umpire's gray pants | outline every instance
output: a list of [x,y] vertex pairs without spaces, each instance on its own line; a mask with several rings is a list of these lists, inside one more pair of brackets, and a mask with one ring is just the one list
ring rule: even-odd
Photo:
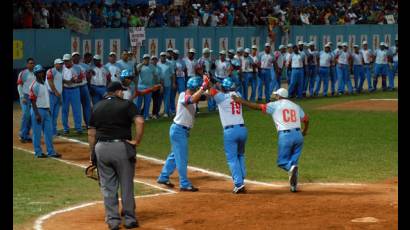
[[104,198],[105,214],[106,216],[105,221],[110,226],[116,226],[121,224],[121,218],[119,213],[118,190],[119,184],[121,187],[122,209],[122,215],[125,219],[125,224],[128,225],[136,221],[135,211],[134,188],[133,178],[134,178],[136,158],[135,159],[136,151],[132,146],[127,143],[121,142],[98,142],[95,147],[97,159],[97,165],[100,179],[101,189]]

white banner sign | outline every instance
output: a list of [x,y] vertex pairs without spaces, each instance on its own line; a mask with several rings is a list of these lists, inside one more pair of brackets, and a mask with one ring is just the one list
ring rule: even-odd
[[130,39],[131,46],[141,46],[142,42],[142,41],[146,39],[145,34],[145,27],[129,27],[129,31]]
[[251,37],[251,47],[254,45],[256,45],[259,51],[260,43],[260,37]]
[[149,53],[152,57],[154,55],[158,57],[158,39],[148,39],[149,49]]
[[121,49],[121,40],[119,39],[110,39],[110,52],[115,52],[117,56],[120,55]]
[[223,38],[219,38],[219,47],[220,51],[223,50],[228,51],[229,46],[228,45],[228,38],[226,37],[221,37]]
[[101,56],[101,62],[104,62],[104,52],[103,54],[104,48],[104,40],[102,39],[96,39],[95,42],[95,54],[97,54]]
[[79,37],[73,37],[75,36],[71,37],[71,53],[76,52],[80,52],[80,41]]
[[176,48],[175,45],[175,39],[170,38],[166,38],[168,39],[165,39],[165,45],[166,49],[171,48],[171,49],[175,49]]
[[86,53],[92,53],[92,51],[91,40],[84,40],[82,41],[83,47],[83,55]]

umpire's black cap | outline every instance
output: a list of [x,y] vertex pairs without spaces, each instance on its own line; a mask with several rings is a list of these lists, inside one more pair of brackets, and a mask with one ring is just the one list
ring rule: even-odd
[[124,88],[120,82],[112,82],[108,85],[107,90],[107,92],[114,92],[118,90],[126,90],[128,89]]

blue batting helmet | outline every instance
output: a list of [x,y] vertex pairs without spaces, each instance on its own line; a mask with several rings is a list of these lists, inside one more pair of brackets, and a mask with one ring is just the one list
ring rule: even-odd
[[222,85],[221,85],[223,89],[228,91],[231,90],[235,90],[236,87],[235,84],[229,76],[228,78],[226,78],[222,81]]
[[192,77],[188,80],[187,84],[187,88],[191,90],[195,90],[199,88],[200,87],[202,83],[202,79],[199,77]]
[[240,61],[237,59],[232,59],[231,64],[235,67],[239,67],[240,65]]
[[127,78],[132,78],[133,74],[131,70],[129,69],[124,69],[123,71],[122,69],[120,76],[120,80],[123,81]]
[[35,74],[45,71],[43,67],[39,64],[35,66],[33,70],[34,75]]

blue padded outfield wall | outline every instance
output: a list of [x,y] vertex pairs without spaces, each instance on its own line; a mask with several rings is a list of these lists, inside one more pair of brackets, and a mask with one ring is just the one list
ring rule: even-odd
[[[103,57],[103,62],[107,61],[108,53],[112,50],[118,53],[125,49],[130,49],[129,29],[117,28],[115,29],[94,29],[87,35],[80,34],[66,29],[35,29],[13,30],[13,69],[19,69],[24,68],[26,59],[33,56],[37,62],[46,66],[51,66],[55,58],[62,57],[64,53],[70,53],[76,50],[82,54],[87,50],[94,54],[99,52]],[[165,28],[146,28],[146,37],[140,49],[136,51],[140,59],[144,53],[157,54],[169,47],[179,49],[180,53],[186,53],[189,48],[196,48],[197,56],[201,55],[202,48],[207,46],[214,51],[213,55],[217,55],[219,49],[235,49],[239,46],[250,48],[252,44],[257,44],[260,50],[268,40],[267,27],[197,27]],[[398,25],[352,25],[330,26],[291,26],[289,38],[276,28],[276,38],[273,44],[276,50],[280,44],[295,43],[300,40],[307,41],[315,41],[318,48],[322,49],[325,42],[330,41],[335,45],[337,41],[348,42],[351,47],[354,43],[359,44],[364,40],[368,41],[370,49],[374,49],[376,44],[383,41],[394,45],[394,39],[398,39]]]

